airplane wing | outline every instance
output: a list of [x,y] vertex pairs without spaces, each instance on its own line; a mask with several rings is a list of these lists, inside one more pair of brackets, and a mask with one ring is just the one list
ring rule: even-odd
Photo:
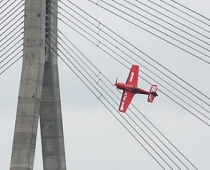
[[119,108],[120,113],[121,112],[126,112],[127,109],[132,100],[132,99],[135,94],[135,93],[125,90],[124,89],[122,96]]
[[126,84],[131,85],[137,87],[138,80],[139,66],[137,65],[132,65],[131,70],[130,68],[130,72],[127,79]]

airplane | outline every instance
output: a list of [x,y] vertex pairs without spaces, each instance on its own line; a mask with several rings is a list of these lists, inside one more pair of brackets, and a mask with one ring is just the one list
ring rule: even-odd
[[143,94],[148,95],[147,101],[151,103],[152,103],[155,97],[159,95],[156,93],[157,89],[157,85],[152,85],[150,91],[147,91],[143,89],[137,87],[138,80],[139,66],[137,65],[132,65],[132,66],[129,73],[126,83],[117,82],[117,78],[116,81],[116,83],[114,84],[118,89],[123,90],[122,96],[119,107],[119,111],[125,113],[132,100],[133,96],[136,94]]

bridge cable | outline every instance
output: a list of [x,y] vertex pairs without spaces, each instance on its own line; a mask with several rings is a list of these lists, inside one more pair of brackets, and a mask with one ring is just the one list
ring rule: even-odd
[[133,22],[128,19],[125,18],[104,7],[90,0],[89,1],[102,8],[115,15],[125,20],[126,21],[127,21],[136,26],[153,35],[163,40],[176,47],[182,50],[183,51],[188,52],[186,53],[190,54],[195,57],[201,61],[203,61],[205,63],[210,64],[210,62],[202,58],[197,55],[196,55],[193,53],[183,48],[178,45],[174,44],[175,43],[168,41],[170,40],[167,40],[164,38],[148,30]]

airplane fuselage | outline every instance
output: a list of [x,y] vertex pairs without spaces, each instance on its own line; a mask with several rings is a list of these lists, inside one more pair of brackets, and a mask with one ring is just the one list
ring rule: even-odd
[[119,89],[123,90],[127,90],[136,94],[136,93],[149,95],[150,93],[150,92],[140,88],[130,85],[123,83],[119,83],[121,82],[115,84],[115,86]]

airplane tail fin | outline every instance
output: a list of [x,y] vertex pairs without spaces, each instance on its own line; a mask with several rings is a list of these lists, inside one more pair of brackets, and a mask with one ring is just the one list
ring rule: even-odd
[[152,103],[155,97],[158,96],[156,92],[157,90],[157,85],[152,85],[150,91],[150,93],[149,93],[147,101],[151,103]]

